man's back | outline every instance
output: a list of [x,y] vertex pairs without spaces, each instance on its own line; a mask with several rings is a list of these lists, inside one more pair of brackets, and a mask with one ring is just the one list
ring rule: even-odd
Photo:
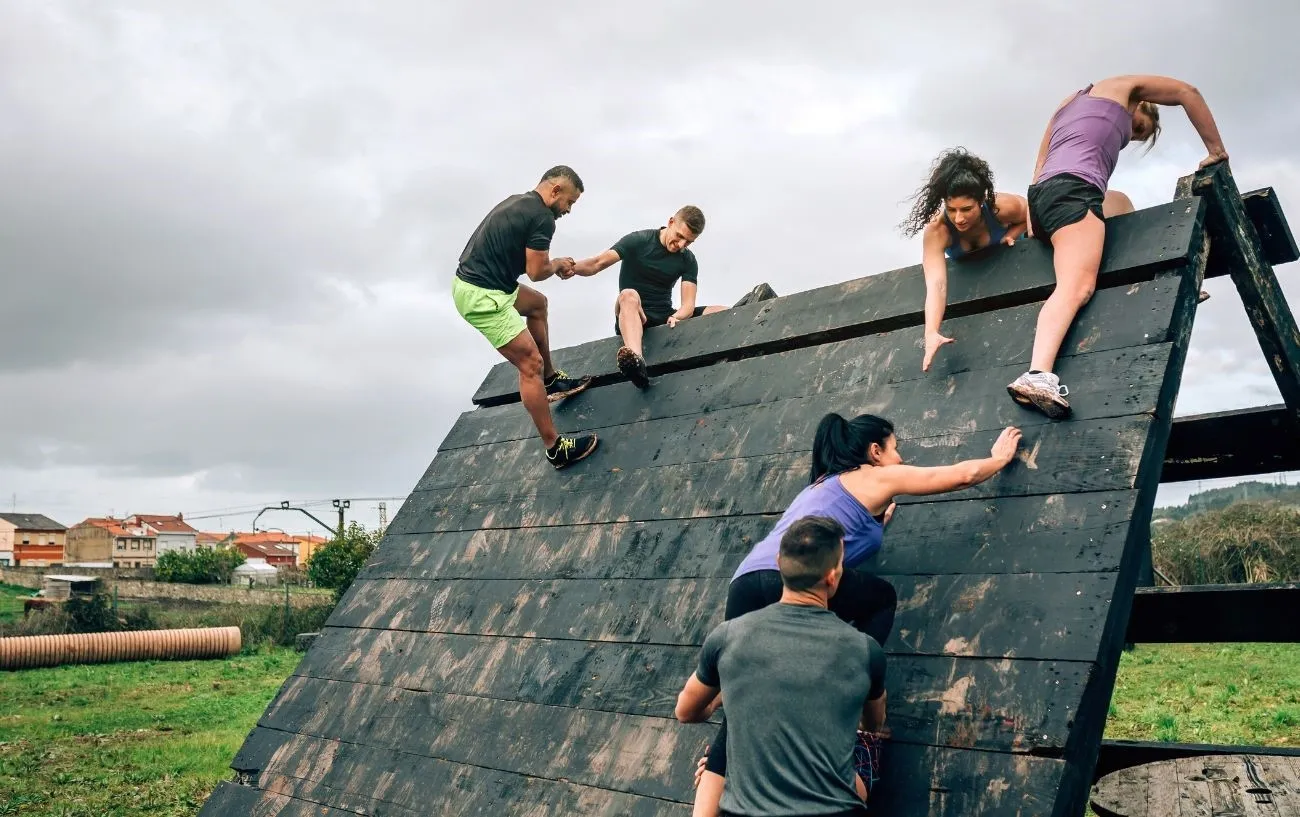
[[484,288],[510,293],[516,289],[518,278],[525,272],[526,262],[525,249],[548,250],[555,230],[555,215],[534,190],[510,196],[497,205],[481,222],[467,243],[460,257],[456,275],[466,282]]
[[861,806],[854,789],[853,748],[864,702],[877,684],[883,689],[884,655],[878,644],[822,607],[778,603],[724,623],[704,643],[699,674],[703,683],[721,687],[727,721],[728,773],[721,807],[728,813],[757,817],[844,812]]

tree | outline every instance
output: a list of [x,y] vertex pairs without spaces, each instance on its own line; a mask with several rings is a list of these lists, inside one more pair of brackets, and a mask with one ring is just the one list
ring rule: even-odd
[[316,586],[333,589],[336,601],[340,599],[370,556],[382,536],[380,531],[368,531],[360,523],[353,521],[348,525],[342,537],[337,536],[314,553],[308,564],[308,576]]
[[169,551],[159,555],[155,565],[155,578],[161,581],[196,584],[219,583],[229,583],[234,570],[246,561],[245,555],[236,549],[228,547],[212,548],[199,547],[193,552]]

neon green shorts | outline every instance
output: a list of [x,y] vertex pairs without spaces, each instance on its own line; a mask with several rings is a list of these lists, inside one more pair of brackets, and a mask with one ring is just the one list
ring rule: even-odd
[[457,311],[469,324],[475,328],[497,349],[502,348],[527,328],[525,319],[514,307],[519,292],[507,293],[498,290],[483,288],[465,281],[457,276],[454,280],[452,294]]

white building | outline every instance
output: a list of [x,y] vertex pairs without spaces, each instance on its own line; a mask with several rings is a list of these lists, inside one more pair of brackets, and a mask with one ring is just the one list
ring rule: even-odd
[[198,531],[185,522],[179,513],[174,516],[136,514],[125,519],[123,525],[137,525],[145,529],[156,537],[156,555],[171,551],[193,552],[196,548]]

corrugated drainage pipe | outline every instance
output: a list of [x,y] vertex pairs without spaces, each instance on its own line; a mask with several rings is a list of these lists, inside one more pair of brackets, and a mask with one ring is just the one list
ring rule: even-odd
[[235,626],[224,627],[32,636],[0,638],[0,669],[16,669],[75,664],[160,659],[193,659],[225,657],[238,652],[241,647],[241,630]]

